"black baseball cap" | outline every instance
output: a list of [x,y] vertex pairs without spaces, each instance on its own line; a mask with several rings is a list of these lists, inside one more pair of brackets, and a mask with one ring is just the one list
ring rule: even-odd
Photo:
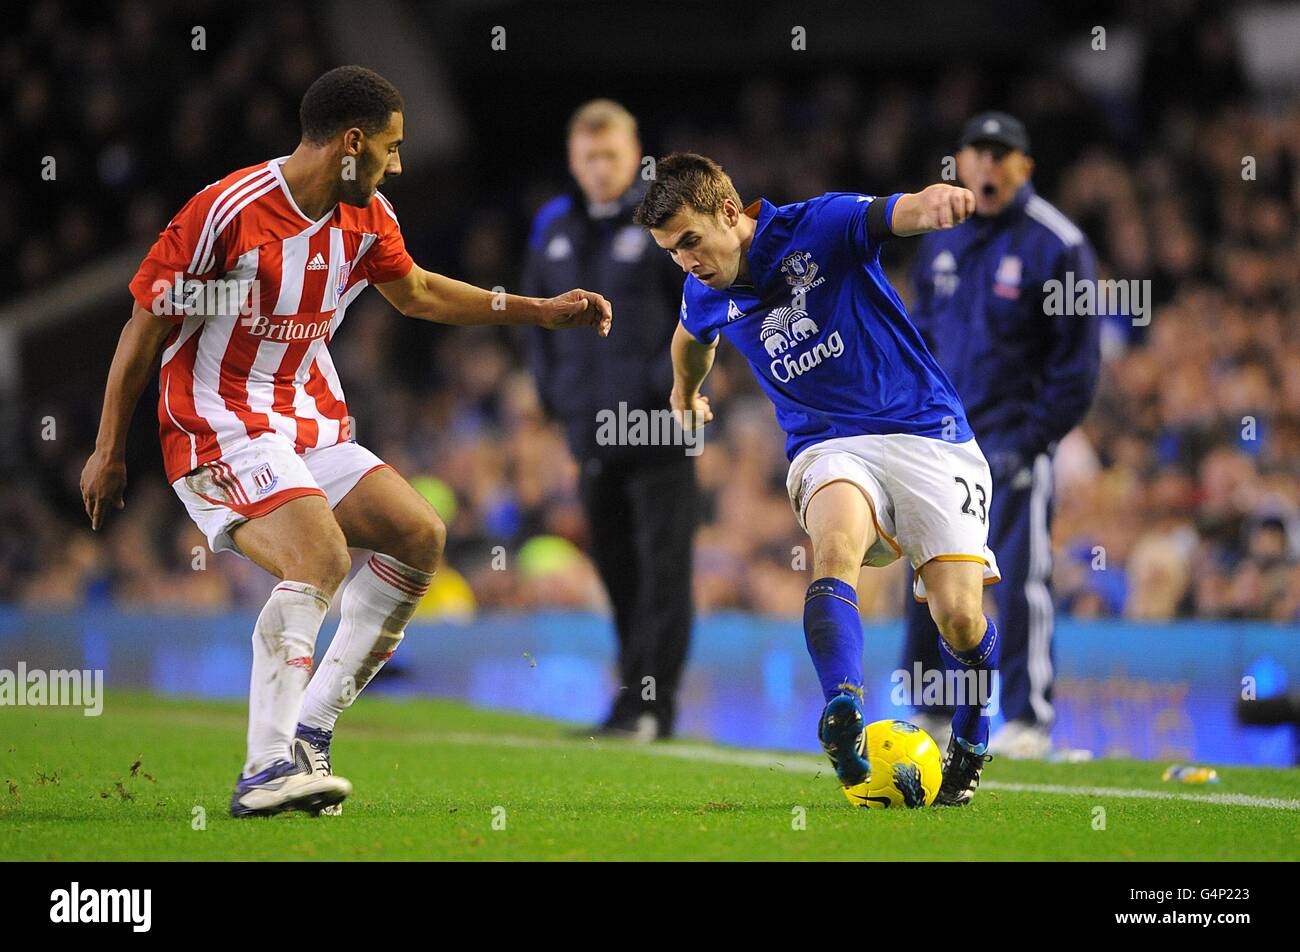
[[963,147],[977,143],[986,142],[1000,144],[1010,149],[1030,154],[1030,145],[1028,136],[1024,126],[1018,119],[1006,113],[995,111],[987,111],[970,118],[963,128],[959,145]]

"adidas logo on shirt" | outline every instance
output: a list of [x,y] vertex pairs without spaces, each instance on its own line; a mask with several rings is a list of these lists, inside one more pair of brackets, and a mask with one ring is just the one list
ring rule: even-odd
[[306,266],[306,270],[324,270],[328,268],[327,263],[320,252],[317,252],[312,258]]

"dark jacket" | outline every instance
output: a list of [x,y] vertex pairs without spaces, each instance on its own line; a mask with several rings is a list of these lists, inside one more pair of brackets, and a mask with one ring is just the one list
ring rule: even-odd
[[917,297],[910,315],[960,395],[971,426],[986,455],[1015,454],[1023,463],[1048,450],[1083,418],[1093,397],[1099,370],[1099,317],[1045,314],[1045,281],[1066,281],[1070,271],[1075,283],[1097,279],[1093,249],[1078,228],[1025,184],[1005,211],[992,219],[975,216],[956,228],[929,233],[921,242],[912,272]]
[[622,459],[682,454],[682,447],[597,445],[597,413],[605,409],[617,414],[621,402],[630,410],[666,410],[672,385],[671,342],[679,314],[683,274],[645,229],[632,223],[632,215],[645,190],[639,181],[617,203],[617,210],[609,217],[593,218],[581,193],[563,194],[544,205],[535,218],[528,243],[522,293],[547,298],[578,287],[603,294],[613,305],[614,321],[609,337],[603,339],[589,329],[531,330],[530,362],[545,411],[564,425],[571,452],[578,458]]

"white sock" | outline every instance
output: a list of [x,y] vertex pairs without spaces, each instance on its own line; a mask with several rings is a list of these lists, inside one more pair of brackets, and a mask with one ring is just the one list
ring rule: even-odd
[[425,593],[433,576],[389,556],[375,553],[345,586],[341,602],[341,620],[337,631],[304,696],[299,721],[306,726],[332,731],[340,714],[350,705],[397,648],[416,605]]
[[302,582],[282,581],[273,591],[257,620],[253,636],[253,662],[250,683],[250,710],[248,734],[248,758],[243,769],[246,777],[264,770],[278,760],[291,759],[290,747],[303,694],[311,677],[312,661],[318,631],[330,604],[330,598],[320,589]]

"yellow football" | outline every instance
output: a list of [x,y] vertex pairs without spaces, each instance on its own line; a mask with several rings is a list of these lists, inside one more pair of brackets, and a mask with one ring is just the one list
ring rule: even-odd
[[871,766],[871,777],[859,798],[862,805],[872,808],[907,807],[916,808],[932,804],[937,796],[942,778],[941,754],[933,739],[921,728],[903,720],[881,720],[869,724],[866,729],[867,756]]

